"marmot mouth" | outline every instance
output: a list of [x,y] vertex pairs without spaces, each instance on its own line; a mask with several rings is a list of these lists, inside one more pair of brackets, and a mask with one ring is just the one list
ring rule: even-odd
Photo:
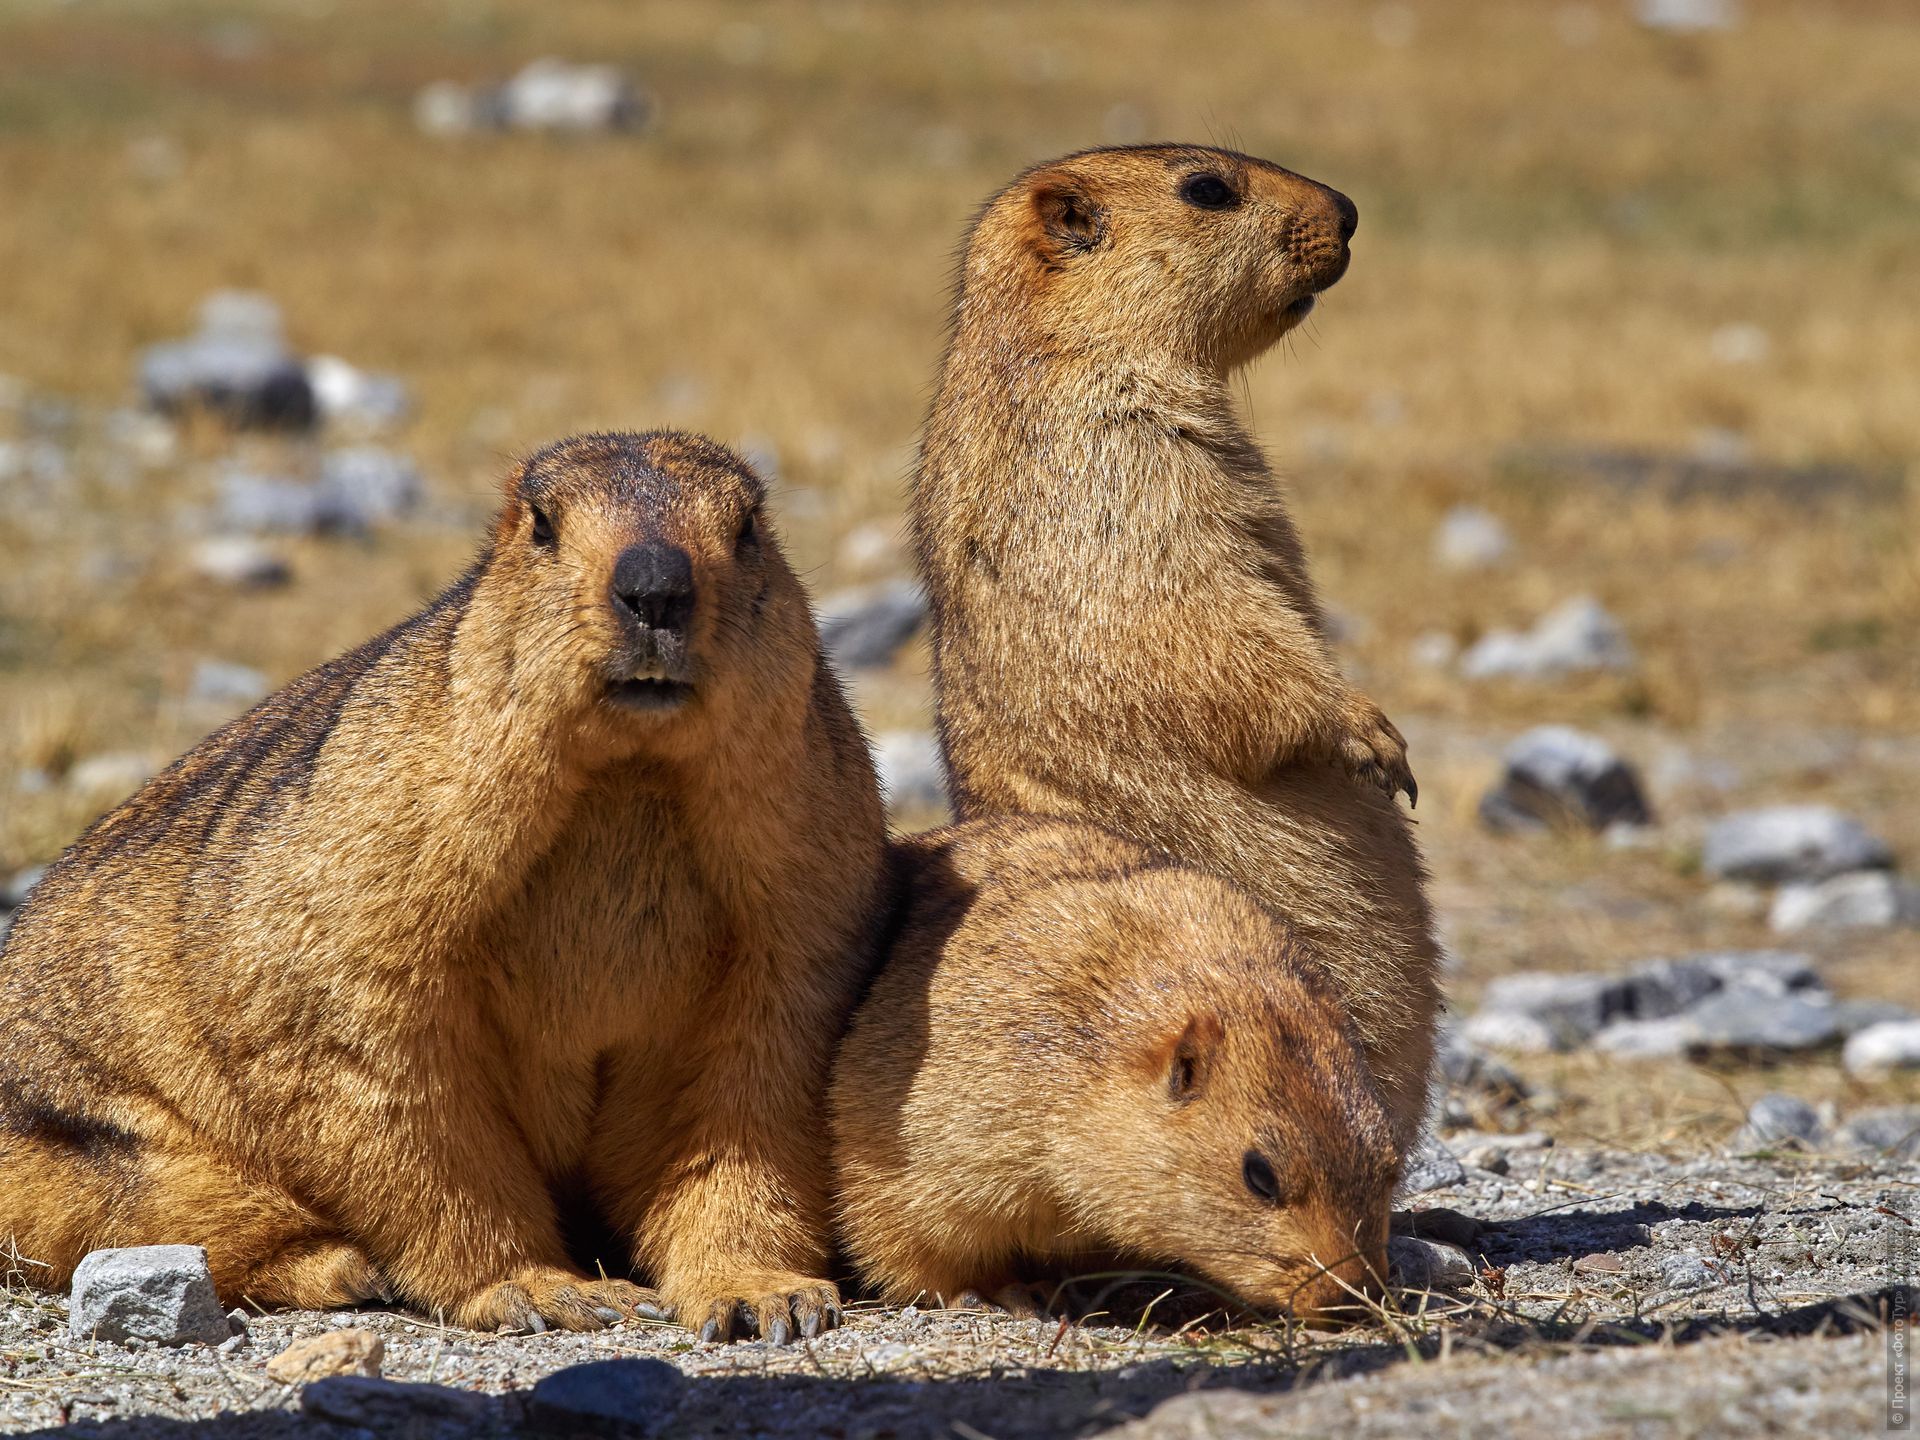
[[692,683],[661,678],[631,678],[610,684],[607,698],[612,704],[628,710],[654,712],[677,708],[691,698],[694,688]]
[[1312,292],[1300,297],[1283,308],[1281,317],[1290,323],[1296,323],[1304,318],[1314,309],[1317,297]]

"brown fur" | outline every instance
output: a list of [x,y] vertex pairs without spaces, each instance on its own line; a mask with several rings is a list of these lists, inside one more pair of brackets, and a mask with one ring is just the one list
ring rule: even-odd
[[[938,718],[961,817],[1027,811],[1084,819],[1128,834],[1240,883],[1285,919],[1344,990],[1403,1148],[1422,1124],[1439,996],[1423,866],[1393,791],[1414,792],[1401,737],[1377,707],[1345,682],[1331,653],[1300,542],[1274,477],[1235,415],[1227,379],[1300,319],[1310,298],[1345,272],[1351,205],[1332,191],[1258,159],[1200,147],[1156,146],[1087,152],[1032,170],[988,202],[964,248],[952,334],[924,438],[911,511],[917,550],[931,599]],[[1180,185],[1203,171],[1221,178],[1241,198],[1224,211],[1183,203]]]
[[[841,1238],[864,1278],[891,1300],[975,1295],[1013,1300],[1038,1271],[1119,1261],[1183,1265],[1257,1306],[1325,1319],[1381,1274],[1396,1164],[1385,1115],[1338,1001],[1273,918],[1237,887],[1100,829],[1050,820],[1002,817],[934,832],[895,847],[906,899],[897,939],[837,1058],[832,1094]],[[1242,1173],[1252,1151],[1264,1156],[1278,1182],[1279,1204],[1256,1195]]]
[[[866,745],[820,652],[804,594],[760,516],[761,485],[743,463],[711,441],[666,434],[576,437],[521,466],[475,567],[412,620],[294,683],[203,743],[89,831],[46,876],[19,917],[0,961],[0,1231],[57,1286],[90,1247],[163,1242],[204,1243],[223,1299],[300,1308],[352,1304],[385,1292],[462,1325],[588,1328],[651,1302],[649,1291],[580,1273],[564,1248],[555,1191],[584,1192],[685,1323],[725,1336],[738,1323],[777,1336],[833,1321],[838,1297],[825,1281],[828,1159],[822,1108],[831,1039],[866,962],[885,831]],[[650,656],[613,595],[615,561],[630,545],[665,542],[686,550],[697,590],[683,645]],[[628,676],[664,673],[692,680],[684,705],[641,713],[609,698]]]

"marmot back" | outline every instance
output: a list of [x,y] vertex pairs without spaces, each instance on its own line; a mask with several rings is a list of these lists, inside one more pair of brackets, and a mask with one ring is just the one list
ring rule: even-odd
[[1141,146],[1076,154],[1028,172],[987,203],[971,231],[961,264],[952,329],[914,480],[911,526],[933,613],[934,675],[939,726],[961,817],[1030,812],[1079,819],[1119,831],[1237,882],[1284,918],[1345,995],[1404,1147],[1423,1123],[1439,993],[1422,864],[1393,792],[1415,793],[1398,730],[1339,673],[1299,540],[1273,475],[1235,416],[1226,378],[1292,328],[1346,269],[1356,212],[1344,196],[1258,159],[1202,146]]
[[1180,1264],[1256,1306],[1312,1320],[1333,1317],[1383,1274],[1388,1211],[1398,1166],[1385,1114],[1338,1001],[1274,919],[1232,885],[1092,826],[1009,817],[963,824],[895,845],[902,907],[896,939],[840,1050],[831,1087],[840,1234],[863,1279],[892,1301],[977,1295],[1010,1301],[1041,1275],[1119,1263]]
[[[831,1040],[867,964],[884,830],[868,749],[820,652],[806,597],[767,526],[760,480],[722,446],[688,435],[580,436],[519,466],[475,566],[414,618],[288,686],[202,744],[88,831],[40,882],[0,952],[0,1232],[56,1286],[92,1247],[169,1242],[205,1244],[224,1301],[322,1308],[388,1295],[470,1327],[593,1328],[622,1313],[673,1311],[711,1335],[755,1328],[777,1339],[833,1321],[838,1299],[825,1281],[828,1153],[820,1131]],[[626,1246],[612,1261],[661,1288],[587,1277],[568,1260],[555,1199],[557,1190],[584,1194]]]

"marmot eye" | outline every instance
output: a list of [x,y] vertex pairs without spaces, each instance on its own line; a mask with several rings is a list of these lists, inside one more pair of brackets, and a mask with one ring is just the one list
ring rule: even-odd
[[1249,1150],[1243,1158],[1243,1180],[1249,1191],[1265,1202],[1276,1205],[1280,1203],[1280,1191],[1277,1177],[1269,1161],[1259,1151]]
[[1210,173],[1201,173],[1187,177],[1179,191],[1182,201],[1199,208],[1213,210],[1231,208],[1238,203],[1239,197],[1229,184],[1218,176]]
[[529,506],[532,520],[531,537],[536,546],[551,547],[555,542],[556,536],[551,520],[539,507]]
[[746,517],[741,527],[736,540],[736,549],[742,551],[757,544],[757,530],[754,515],[750,512]]

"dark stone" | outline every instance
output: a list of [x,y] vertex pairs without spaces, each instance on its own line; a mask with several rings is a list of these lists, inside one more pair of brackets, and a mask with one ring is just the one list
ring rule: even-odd
[[1600,831],[1614,824],[1645,825],[1653,816],[1636,773],[1611,747],[1598,738],[1564,726],[1542,726],[1524,734],[1506,750],[1503,780],[1482,799],[1479,810],[1482,821],[1491,829],[1504,832],[1562,827]]
[[650,1435],[674,1414],[685,1382],[679,1371],[664,1362],[643,1358],[619,1358],[585,1363],[564,1368],[536,1382],[527,1405],[528,1420],[536,1427],[556,1434],[619,1437]]

